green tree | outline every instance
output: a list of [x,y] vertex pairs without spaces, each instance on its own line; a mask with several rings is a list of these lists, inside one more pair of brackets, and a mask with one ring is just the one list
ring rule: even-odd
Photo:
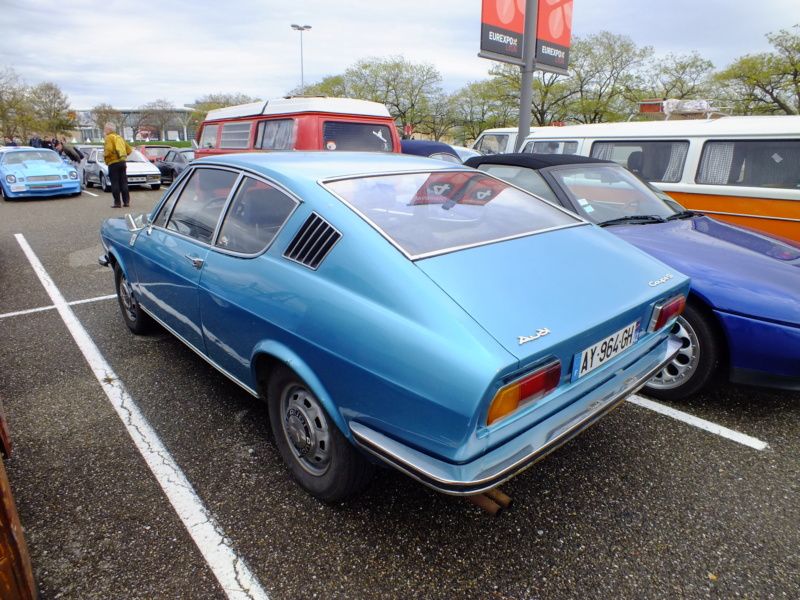
[[583,38],[574,38],[571,47],[571,63],[569,69],[574,90],[566,106],[570,118],[582,123],[591,123],[623,120],[638,109],[637,101],[642,98],[641,80],[641,68],[653,55],[653,47],[638,48],[629,37],[603,32]]
[[49,82],[45,82],[32,87],[28,91],[29,104],[38,127],[44,132],[56,135],[60,135],[75,129],[77,125],[75,116],[71,109],[68,97],[62,92],[58,85]]
[[3,136],[18,137],[22,138],[26,137],[29,129],[25,127],[25,116],[28,112],[27,95],[27,88],[12,67],[2,66],[0,70],[0,130]]
[[[309,96],[338,97],[343,98],[350,97],[344,75],[334,75],[332,76],[326,76],[321,82],[314,84],[305,86],[304,95]],[[287,95],[292,96],[297,96],[301,94],[301,88],[297,87],[290,91]]]
[[166,133],[168,126],[176,121],[175,114],[175,106],[172,102],[165,99],[158,99],[153,102],[147,104],[142,107],[142,112],[147,115],[143,124],[154,127],[159,133],[161,141],[167,139]]
[[455,136],[456,140],[465,145],[478,137],[483,130],[491,128],[510,127],[517,124],[518,106],[507,100],[511,92],[498,91],[498,85],[504,82],[494,79],[472,82],[452,94],[451,101],[456,115],[457,123]]
[[110,105],[105,103],[97,105],[90,110],[89,113],[90,118],[96,128],[102,130],[106,123],[112,123],[117,126],[117,130],[121,132],[124,121],[124,116]]
[[384,103],[402,131],[406,125],[418,129],[431,114],[430,106],[432,99],[442,91],[438,85],[441,81],[441,76],[432,64],[424,63],[410,63],[402,57],[392,57],[383,59],[377,58],[364,59],[347,69],[344,75],[346,89],[350,91],[353,97]]
[[[778,34],[768,34],[767,38],[776,50],[774,52],[742,56],[716,76],[717,80],[724,89],[728,100],[736,106],[737,112],[744,114],[800,114],[800,35],[782,29]],[[794,29],[800,31],[798,24]]]
[[645,74],[643,87],[646,98],[701,99],[710,98],[713,94],[712,78],[714,66],[712,62],[704,59],[696,52],[686,55],[679,55],[671,53],[659,60],[655,61],[652,69]]

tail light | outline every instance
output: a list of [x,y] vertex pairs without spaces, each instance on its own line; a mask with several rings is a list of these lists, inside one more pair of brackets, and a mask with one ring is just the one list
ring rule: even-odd
[[505,386],[498,391],[489,408],[487,416],[487,425],[490,425],[511,414],[520,408],[549,394],[557,387],[561,377],[561,362],[557,360],[544,366],[529,374]]
[[650,333],[660,330],[662,328],[674,318],[681,314],[685,306],[686,298],[682,295],[663,301],[655,305],[654,311],[647,330]]

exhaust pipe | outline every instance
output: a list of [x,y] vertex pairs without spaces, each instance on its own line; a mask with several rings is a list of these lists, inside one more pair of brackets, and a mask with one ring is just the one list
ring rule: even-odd
[[495,488],[480,494],[476,494],[467,496],[473,503],[492,516],[498,516],[504,510],[510,507],[513,503],[513,499],[508,496],[499,490]]

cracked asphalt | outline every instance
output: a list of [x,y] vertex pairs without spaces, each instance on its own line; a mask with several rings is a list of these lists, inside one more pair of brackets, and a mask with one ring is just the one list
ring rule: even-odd
[[[43,599],[222,599],[229,598],[146,463],[56,310],[41,310],[52,304],[14,236],[22,233],[66,300],[77,303],[71,308],[197,494],[221,535],[272,600],[339,599],[523,600],[544,599],[800,599],[800,392],[773,391],[721,384],[709,393],[671,407],[765,441],[770,446],[760,452],[627,402],[579,436],[502,487],[516,505],[495,519],[464,499],[438,494],[391,470],[381,470],[368,490],[340,506],[323,505],[300,490],[286,474],[272,440],[266,408],[165,332],[141,338],[128,333],[114,299],[97,299],[114,294],[112,272],[97,265],[100,221],[115,214],[108,194],[75,198],[0,203],[0,389],[14,444],[14,455],[5,463]],[[162,192],[133,191],[132,210],[150,211]]]

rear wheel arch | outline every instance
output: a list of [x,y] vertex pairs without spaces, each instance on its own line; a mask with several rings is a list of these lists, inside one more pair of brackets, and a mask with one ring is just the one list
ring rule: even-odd
[[291,370],[306,383],[310,390],[317,397],[339,429],[351,441],[353,437],[347,424],[327,390],[308,363],[295,352],[283,344],[273,340],[261,342],[255,349],[251,363],[259,397],[268,401],[269,380],[279,371],[283,368]]

